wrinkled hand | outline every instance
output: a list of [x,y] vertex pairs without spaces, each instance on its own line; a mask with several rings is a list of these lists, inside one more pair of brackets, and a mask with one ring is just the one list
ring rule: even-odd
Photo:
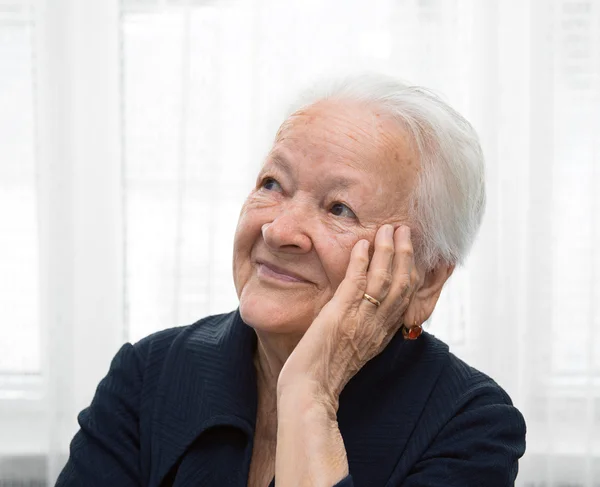
[[[369,241],[359,240],[353,248],[345,277],[331,300],[324,306],[286,362],[279,376],[278,385],[279,393],[298,384],[311,384],[310,390],[325,400],[331,402],[337,410],[339,395],[346,384],[366,363],[382,351],[402,325],[402,317],[410,302],[418,279],[410,236],[410,228],[404,225],[395,230],[391,225],[382,225],[376,234],[374,254],[369,265]],[[382,303],[379,307],[363,298],[365,292]]]

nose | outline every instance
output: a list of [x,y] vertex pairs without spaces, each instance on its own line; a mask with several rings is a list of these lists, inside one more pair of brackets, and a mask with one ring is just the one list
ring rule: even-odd
[[312,241],[306,231],[306,218],[301,215],[299,211],[287,210],[276,217],[272,222],[262,225],[262,235],[265,242],[270,249],[274,251],[300,254],[307,253],[312,249]]

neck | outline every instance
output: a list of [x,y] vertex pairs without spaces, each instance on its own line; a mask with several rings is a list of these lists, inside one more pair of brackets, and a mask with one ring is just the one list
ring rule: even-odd
[[293,337],[286,335],[267,333],[263,331],[255,330],[258,339],[257,346],[254,358],[254,363],[257,374],[257,384],[259,395],[259,407],[263,406],[276,410],[277,386],[278,378],[283,366],[294,349],[301,337]]

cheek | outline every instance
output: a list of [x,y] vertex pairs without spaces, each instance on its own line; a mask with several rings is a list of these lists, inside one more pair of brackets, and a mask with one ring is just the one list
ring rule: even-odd
[[253,198],[249,197],[242,207],[236,229],[234,247],[241,250],[247,250],[261,233],[261,229],[262,225],[265,221],[264,214],[252,204],[253,202]]
[[251,266],[251,254],[253,246],[261,234],[261,223],[252,212],[244,208],[240,215],[234,238],[233,259],[234,282],[238,291],[248,277],[247,275]]
[[320,250],[322,263],[334,293],[335,291],[344,278],[350,259],[351,251],[354,245],[361,237],[351,234],[331,235],[320,243]]

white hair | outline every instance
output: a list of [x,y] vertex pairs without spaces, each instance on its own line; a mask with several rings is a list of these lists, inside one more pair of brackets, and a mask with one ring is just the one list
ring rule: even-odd
[[365,102],[382,110],[400,123],[413,139],[420,157],[420,170],[418,180],[409,200],[409,217],[413,226],[413,240],[416,258],[427,269],[432,269],[439,264],[462,265],[477,235],[485,207],[484,159],[477,134],[468,121],[430,90],[378,74],[362,74],[320,83],[305,91],[289,109],[287,116],[316,102],[329,99]]

